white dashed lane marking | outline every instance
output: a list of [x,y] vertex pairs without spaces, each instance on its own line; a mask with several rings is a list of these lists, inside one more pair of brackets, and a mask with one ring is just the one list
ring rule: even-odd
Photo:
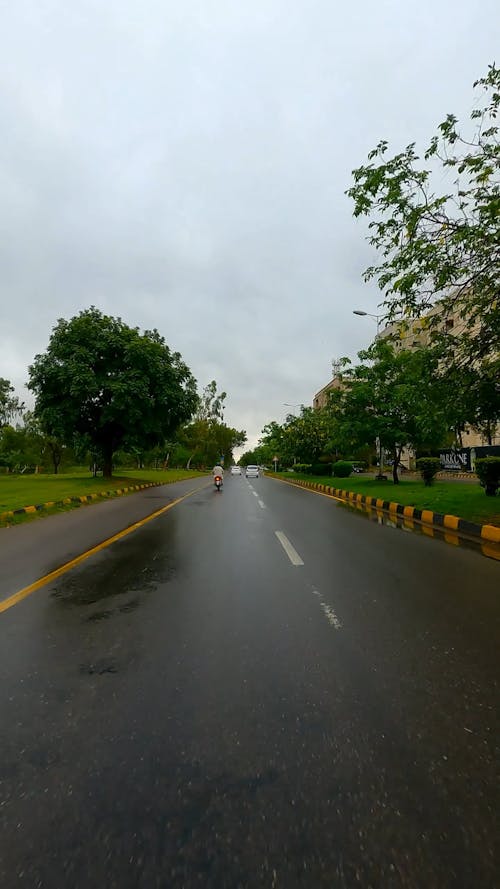
[[[339,630],[342,628],[342,623],[331,606],[320,600],[320,605],[329,623],[334,629]],[[313,590],[314,595],[321,599],[321,595],[319,591]]]
[[292,564],[295,566],[300,566],[305,564],[295,549],[286,536],[282,531],[275,531],[275,534],[285,551]]

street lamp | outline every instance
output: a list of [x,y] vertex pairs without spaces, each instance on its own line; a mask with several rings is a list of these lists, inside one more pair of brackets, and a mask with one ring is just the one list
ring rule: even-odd
[[383,315],[369,313],[363,310],[353,310],[353,314],[360,316],[367,316],[372,318],[376,321],[377,327],[377,334],[378,336],[381,321],[383,317]]
[[[376,446],[379,452],[379,471],[376,477],[379,480],[386,480],[386,476],[384,474],[384,450],[380,438],[377,437]],[[353,314],[360,316],[368,316],[375,320],[377,325],[377,337],[379,333],[380,323],[383,317],[384,316],[370,313],[363,310],[353,310]]]

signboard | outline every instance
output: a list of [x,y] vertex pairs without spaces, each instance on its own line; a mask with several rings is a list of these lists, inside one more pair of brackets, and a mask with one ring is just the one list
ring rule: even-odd
[[469,447],[462,449],[450,449],[446,451],[440,451],[439,455],[442,469],[449,471],[459,471],[463,472],[467,471],[471,471],[471,456]]

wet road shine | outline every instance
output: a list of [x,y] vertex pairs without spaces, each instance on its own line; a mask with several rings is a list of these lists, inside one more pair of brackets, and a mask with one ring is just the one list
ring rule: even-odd
[[60,516],[0,533],[1,600],[36,582],[39,577],[171,502],[171,508],[85,559],[0,613],[1,666],[0,701],[0,887],[141,887],[237,889],[241,887],[490,887],[498,885],[498,655],[500,604],[500,563],[435,541],[371,523],[327,500],[270,480],[227,477],[222,494],[187,483],[147,492],[110,508],[106,503],[81,511],[64,526]]

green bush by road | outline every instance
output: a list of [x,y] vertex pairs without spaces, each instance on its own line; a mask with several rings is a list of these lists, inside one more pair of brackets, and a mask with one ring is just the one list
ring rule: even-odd
[[[68,498],[108,492],[111,498],[114,492],[125,487],[153,482],[160,482],[165,484],[206,475],[200,472],[181,470],[123,470],[120,476],[114,476],[110,479],[89,476],[88,471],[76,470],[70,473],[54,475],[45,474],[35,475],[0,475],[0,514],[27,506],[43,504],[47,502],[60,501]],[[30,515],[15,516],[16,524],[34,517]],[[0,524],[12,523],[11,517],[8,521],[0,519]],[[54,507],[49,511],[61,511],[64,507]]]
[[486,497],[483,489],[479,484],[461,483],[457,481],[435,481],[432,487],[425,486],[422,480],[401,480],[399,485],[395,486],[391,481],[382,482],[366,477],[354,477],[339,479],[328,477],[315,477],[294,473],[281,473],[281,477],[288,479],[302,479],[366,495],[444,514],[451,514],[481,524],[488,523],[500,526],[500,497]]

